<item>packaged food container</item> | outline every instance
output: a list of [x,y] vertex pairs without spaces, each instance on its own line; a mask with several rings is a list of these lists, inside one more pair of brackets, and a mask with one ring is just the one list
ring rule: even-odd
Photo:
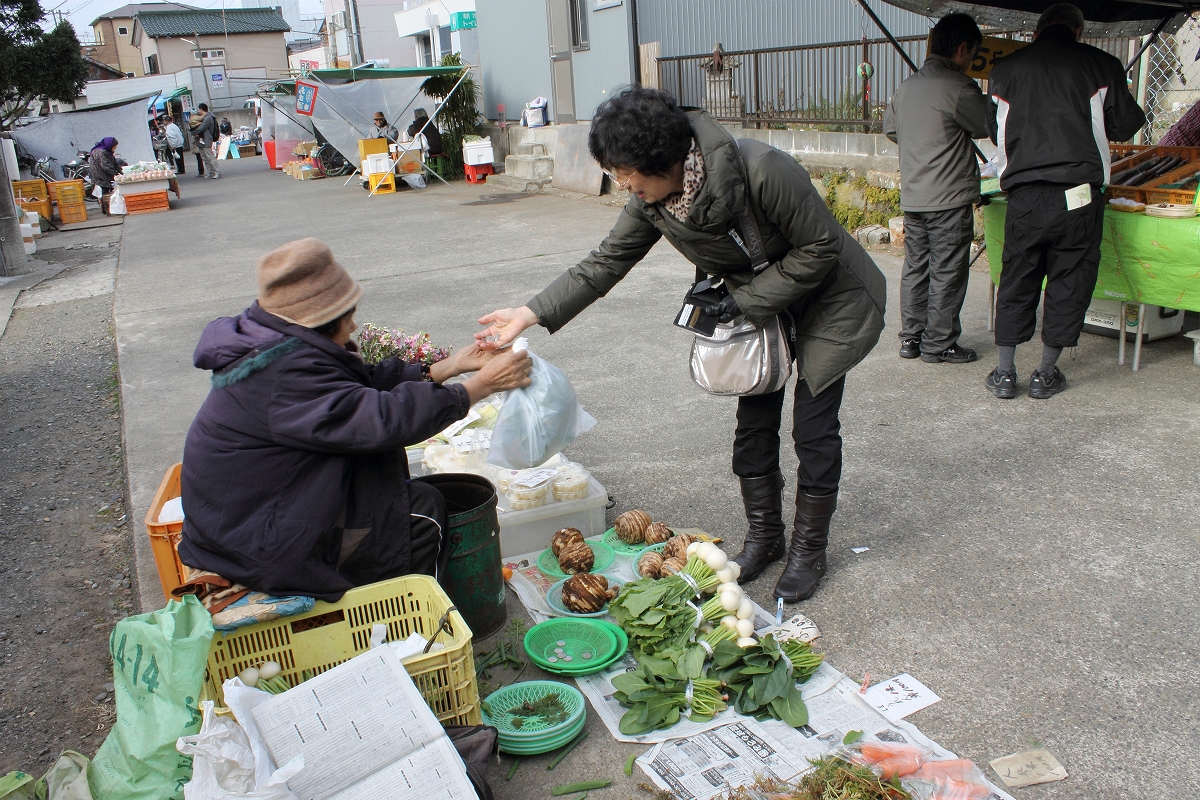
[[538,507],[544,505],[552,483],[556,475],[556,470],[538,469],[520,471],[509,483],[505,493],[513,510],[524,510]]
[[581,500],[588,497],[590,473],[579,464],[570,462],[559,468],[552,482],[552,491],[554,499],[558,501]]
[[422,461],[427,472],[435,474],[452,470],[455,457],[454,448],[449,445],[436,444],[426,446]]

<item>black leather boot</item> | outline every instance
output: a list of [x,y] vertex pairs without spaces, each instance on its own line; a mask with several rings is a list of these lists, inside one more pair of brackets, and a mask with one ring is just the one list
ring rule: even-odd
[[796,503],[796,514],[793,533],[786,566],[775,587],[775,595],[790,603],[805,600],[812,596],[826,571],[827,564],[826,551],[828,542],[830,521],[837,505],[837,493],[823,496],[814,496],[798,489]]
[[758,577],[767,566],[782,557],[785,551],[785,528],[782,515],[782,492],[784,485],[782,473],[778,471],[769,475],[758,478],[739,478],[748,527],[742,551],[732,559],[741,566],[740,584],[746,584]]

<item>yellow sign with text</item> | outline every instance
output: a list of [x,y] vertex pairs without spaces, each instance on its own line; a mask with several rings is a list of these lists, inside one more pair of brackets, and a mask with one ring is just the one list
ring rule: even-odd
[[[1024,47],[1028,42],[996,37],[984,36],[983,40],[972,61],[965,72],[967,76],[976,79],[986,79],[989,75],[992,68],[998,61]],[[927,39],[927,52],[929,52],[928,41]]]

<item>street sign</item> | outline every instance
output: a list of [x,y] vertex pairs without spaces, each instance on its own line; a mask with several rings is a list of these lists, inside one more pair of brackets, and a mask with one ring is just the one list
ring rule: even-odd
[[224,85],[224,77],[223,73],[214,71],[210,75],[210,79],[214,86],[214,87],[220,87]]
[[295,110],[299,114],[311,117],[315,106],[315,100],[318,88],[316,85],[297,80],[296,83],[296,99]]
[[453,12],[450,17],[450,29],[452,32],[462,30],[474,29],[477,27],[476,20],[476,12],[472,11]]

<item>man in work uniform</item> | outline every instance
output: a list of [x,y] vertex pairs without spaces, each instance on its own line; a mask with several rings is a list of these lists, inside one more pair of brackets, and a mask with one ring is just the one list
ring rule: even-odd
[[1145,116],[1128,89],[1123,65],[1114,56],[1078,41],[1085,21],[1081,10],[1067,2],[1049,6],[1037,23],[1034,42],[997,63],[989,76],[989,92],[996,105],[992,139],[997,143],[1000,186],[1008,195],[1002,272],[998,295],[995,336],[1000,364],[986,379],[986,386],[999,399],[1013,398],[1018,388],[1014,359],[1016,346],[1032,339],[1042,284],[1046,281],[1042,328],[1042,361],[1032,374],[1028,391],[1031,398],[1045,399],[1066,389],[1067,381],[1056,363],[1063,348],[1076,346],[1097,277],[1105,205],[1100,189],[1110,178],[1109,141],[1128,141],[1145,123]]
[[976,22],[967,14],[949,14],[932,29],[929,56],[919,71],[905,80],[895,92],[884,118],[883,133],[900,147],[901,202],[905,223],[905,261],[901,279],[901,357],[929,362],[967,363],[977,360],[976,352],[957,343],[962,330],[959,316],[966,294],[970,249],[974,232],[973,206],[980,197],[980,174],[971,139],[987,137],[990,106],[976,82],[963,74],[983,39]]

